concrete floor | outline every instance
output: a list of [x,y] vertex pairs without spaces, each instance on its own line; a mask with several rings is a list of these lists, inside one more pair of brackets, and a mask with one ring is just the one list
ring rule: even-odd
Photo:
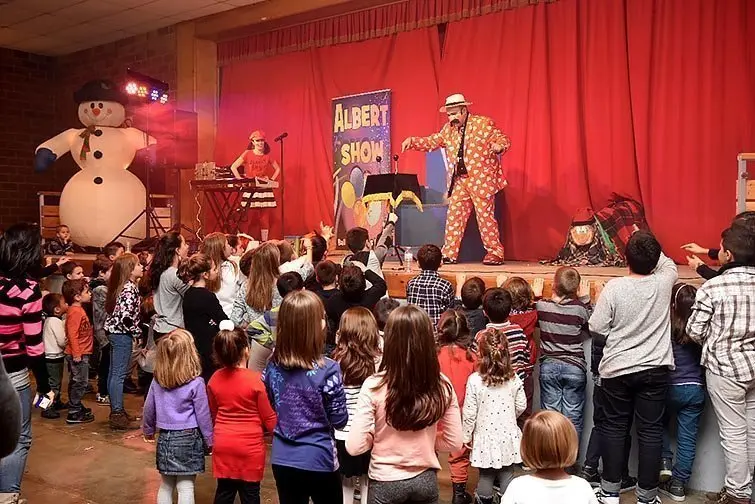
[[[44,420],[35,410],[33,420],[33,442],[22,487],[22,495],[28,499],[30,504],[109,504],[132,503],[147,504],[156,502],[159,475],[155,468],[154,444],[143,443],[140,432],[112,433],[108,427],[109,408],[97,405],[89,394],[84,403],[93,408],[96,421],[87,425],[70,426],[65,423],[64,416],[57,420]],[[211,463],[208,457],[206,472],[198,477],[196,487],[196,503],[212,503],[216,483],[211,475]],[[262,486],[262,503],[278,504],[274,480],[268,463]],[[444,468],[439,475],[441,490],[441,504],[450,504],[450,476],[444,461]],[[133,395],[126,395],[127,409],[133,413],[141,410],[142,399]],[[686,503],[699,504],[705,501],[699,496],[688,496]],[[622,495],[622,504],[635,503],[634,494]]]

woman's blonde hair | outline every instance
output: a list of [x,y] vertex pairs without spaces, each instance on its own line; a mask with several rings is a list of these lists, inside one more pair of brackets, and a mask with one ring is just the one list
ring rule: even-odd
[[322,365],[325,340],[325,330],[324,326],[325,312],[321,299],[315,293],[305,290],[299,290],[291,293],[283,299],[278,316],[276,342],[275,349],[271,361],[285,368],[314,369],[316,364]]
[[247,283],[246,302],[248,306],[257,311],[264,311],[272,308],[273,289],[275,288],[280,266],[280,255],[278,247],[274,243],[266,242],[252,252],[249,279]]
[[575,427],[565,416],[558,412],[549,410],[542,410],[527,420],[524,426],[521,444],[521,457],[525,465],[536,470],[553,469],[562,469],[572,466],[577,458],[579,446],[577,433]]
[[[222,281],[222,276],[221,267],[227,259],[225,256],[225,249],[227,242],[227,236],[223,233],[217,231],[206,236],[201,245],[200,252],[210,258],[217,265],[218,271],[218,276],[212,280],[207,279],[206,288],[212,292],[219,292]],[[230,262],[235,272],[237,267],[235,263],[231,261]]]
[[201,375],[201,367],[198,353],[196,349],[192,335],[184,329],[176,329],[159,340],[156,347],[156,355],[154,377],[158,384],[165,389],[173,389],[181,386]]
[[485,384],[490,386],[499,385],[513,378],[515,374],[512,365],[507,337],[503,331],[492,328],[488,328],[483,332],[479,342],[479,372]]

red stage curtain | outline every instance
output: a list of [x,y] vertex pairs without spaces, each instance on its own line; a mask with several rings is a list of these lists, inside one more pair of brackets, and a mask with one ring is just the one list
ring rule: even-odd
[[[285,180],[285,233],[305,233],[316,228],[321,220],[332,225],[334,192],[332,178],[333,157],[331,99],[338,96],[388,88],[393,90],[392,115],[392,142],[396,151],[405,136],[418,131],[431,131],[436,127],[438,102],[436,69],[439,65],[439,53],[437,30],[428,28],[362,42],[319,48],[230,65],[223,68],[215,158],[220,165],[230,163],[246,148],[248,135],[257,127],[266,130],[274,158],[278,158],[278,144],[272,143],[272,138],[284,130],[288,132],[284,162]],[[424,173],[424,156],[418,152],[403,157],[400,171]],[[271,230],[273,236],[280,235],[280,223],[275,223]]]
[[239,60],[257,58],[335,44],[354,42],[385,36],[466,18],[554,0],[400,0],[383,5],[249,36],[218,43],[218,63],[224,65]]
[[[449,24],[440,74],[440,96],[462,91],[474,103],[472,111],[491,116],[512,139],[512,150],[503,158],[510,185],[505,191],[504,239],[509,259],[539,259],[552,257],[562,243],[574,210],[581,206],[602,207],[612,192],[624,193],[644,202],[650,224],[668,252],[681,261],[680,244],[693,239],[716,246],[721,229],[730,221],[734,211],[737,152],[755,150],[754,58],[750,42],[755,34],[755,8],[748,0],[709,1],[611,0],[591,1],[565,0],[498,13]],[[417,112],[432,114],[431,108]]]

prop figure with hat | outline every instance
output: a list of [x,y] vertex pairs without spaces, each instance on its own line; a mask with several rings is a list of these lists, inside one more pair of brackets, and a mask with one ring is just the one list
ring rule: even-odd
[[[277,162],[270,157],[270,147],[266,140],[265,132],[256,129],[249,137],[249,143],[245,151],[235,160],[230,169],[236,178],[257,178],[263,181],[276,180],[280,173],[280,167]],[[275,196],[271,189],[262,189],[249,193],[243,193],[244,206],[250,209],[248,216],[251,228],[246,231],[253,236],[260,237],[262,241],[267,241],[270,227],[270,220],[269,209],[277,207]]]
[[[86,128],[71,128],[40,144],[36,149],[35,166],[36,171],[45,171],[62,155],[69,151],[80,169],[66,184],[60,198],[60,222],[69,226],[73,243],[84,246],[101,247],[112,241],[145,209],[146,191],[140,180],[127,170],[137,151],[156,143],[155,139],[137,128],[125,127],[127,97],[113,82],[106,80],[92,80],[74,93],[74,99],[78,106],[78,118]],[[135,242],[143,238],[146,230],[146,222],[144,216],[134,222],[123,234]]]
[[503,264],[504,258],[504,249],[500,241],[498,225],[494,216],[495,195],[507,185],[503,175],[499,156],[510,148],[509,138],[498,129],[490,117],[469,114],[468,106],[472,104],[461,94],[453,94],[447,98],[440,111],[447,114],[448,121],[439,132],[426,137],[408,137],[402,144],[402,152],[411,149],[426,151],[444,148],[448,169],[449,205],[447,215],[444,244],[442,250],[444,263],[456,263],[462,238],[469,217],[474,208],[483,244],[487,253],[482,263],[489,265]]
[[558,265],[579,266],[617,266],[624,265],[621,257],[617,252],[614,244],[602,228],[592,209],[587,207],[578,209],[573,218],[566,240],[557,257],[549,263]]

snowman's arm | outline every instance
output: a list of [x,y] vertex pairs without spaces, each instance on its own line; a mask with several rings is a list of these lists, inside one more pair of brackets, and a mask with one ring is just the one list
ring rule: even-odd
[[47,140],[38,146],[35,151],[35,171],[44,171],[60,156],[70,151],[72,145],[76,136],[81,130],[71,128]]
[[157,143],[156,139],[150,135],[136,128],[124,128],[124,132],[129,142],[133,145],[136,150],[140,150],[148,147]]

